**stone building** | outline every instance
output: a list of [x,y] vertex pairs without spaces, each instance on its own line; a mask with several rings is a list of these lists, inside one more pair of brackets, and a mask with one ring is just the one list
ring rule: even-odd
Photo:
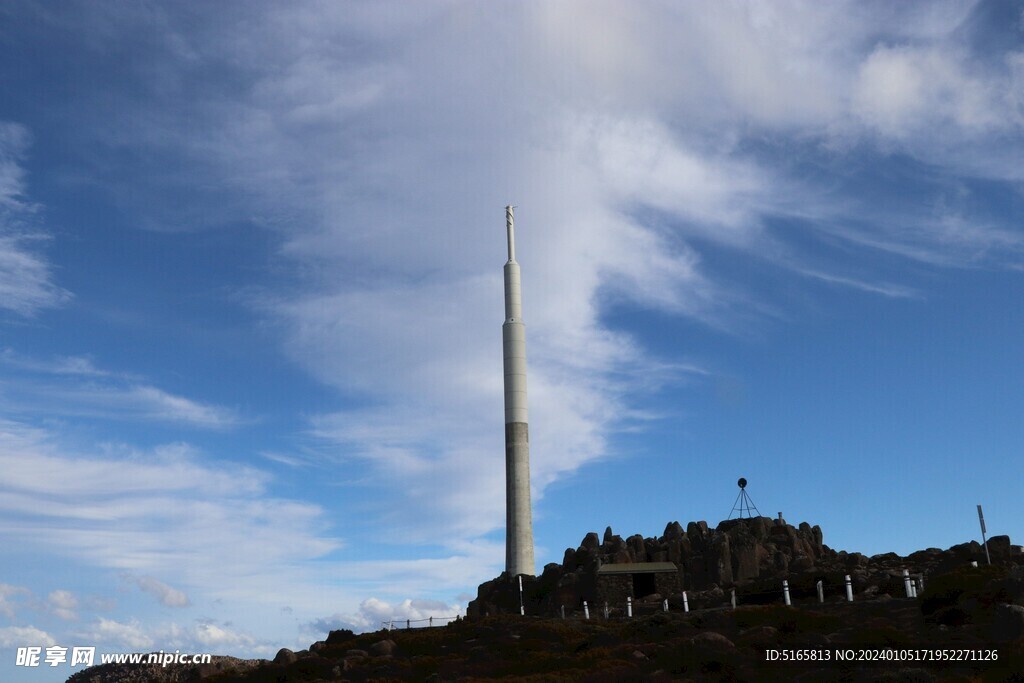
[[625,603],[627,597],[638,600],[654,594],[665,596],[680,594],[683,590],[681,577],[677,566],[671,562],[638,562],[634,563],[603,565],[597,569],[596,596],[598,602],[620,605]]

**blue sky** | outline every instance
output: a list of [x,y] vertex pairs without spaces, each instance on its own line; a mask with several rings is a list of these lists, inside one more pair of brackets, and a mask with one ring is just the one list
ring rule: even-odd
[[729,515],[741,475],[761,513],[822,525],[827,545],[870,554],[950,545],[979,537],[974,505],[983,503],[990,532],[1021,540],[1024,233],[1024,48],[1020,2],[678,3],[13,3],[0,6],[0,541],[0,643],[5,681],[58,681],[71,670],[13,670],[15,648],[35,643],[267,656],[321,639],[331,627],[375,628],[383,619],[455,614],[503,566],[502,285],[505,204],[515,204],[530,366],[531,458],[538,571],[592,530],[657,535],[672,520],[717,522]]

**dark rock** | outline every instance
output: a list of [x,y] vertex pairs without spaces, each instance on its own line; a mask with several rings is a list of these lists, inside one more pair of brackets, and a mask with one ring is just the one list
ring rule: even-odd
[[326,643],[330,645],[346,642],[355,638],[355,635],[353,631],[346,629],[342,629],[340,630],[334,630],[330,631],[326,640]]
[[748,629],[740,634],[739,639],[748,644],[757,645],[766,645],[777,641],[779,632],[777,628],[769,625],[762,625]]
[[1007,642],[1016,640],[1024,637],[1024,606],[1000,603],[994,606],[992,618],[992,638],[998,642]]
[[591,532],[586,535],[581,544],[580,550],[585,552],[587,551],[596,550],[601,547],[601,544],[596,533],[597,532]]
[[369,646],[369,652],[376,656],[387,655],[393,655],[397,646],[394,640],[386,639],[374,643]]
[[273,659],[274,663],[282,665],[286,665],[298,660],[300,658],[294,652],[286,648],[282,648]]
[[693,644],[714,649],[733,649],[737,646],[725,636],[719,633],[712,631],[706,631],[693,636],[690,640]]

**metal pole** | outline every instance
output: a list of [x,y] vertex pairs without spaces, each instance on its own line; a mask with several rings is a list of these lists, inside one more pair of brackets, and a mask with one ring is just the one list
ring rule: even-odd
[[784,601],[786,606],[791,606],[791,600],[789,588],[788,580],[783,580],[783,587]]
[[848,602],[853,602],[852,581],[850,575],[845,575],[845,582],[846,594]]
[[906,569],[903,570],[903,575],[906,597],[912,597],[912,591],[911,580],[909,576],[909,571]]
[[688,613],[690,611],[688,601],[687,593],[684,591],[682,595],[683,599],[684,613]]
[[987,544],[986,533],[987,531],[984,519],[981,505],[979,504],[977,508],[981,529],[987,564],[991,565],[991,560]]
[[628,618],[632,618],[633,614],[632,605],[632,599],[631,597],[627,597],[627,616]]

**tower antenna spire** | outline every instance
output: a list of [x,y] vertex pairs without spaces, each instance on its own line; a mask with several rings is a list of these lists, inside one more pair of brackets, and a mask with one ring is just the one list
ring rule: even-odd
[[505,207],[506,211],[506,220],[508,251],[508,258],[509,262],[515,262],[514,220],[514,206],[509,205]]

